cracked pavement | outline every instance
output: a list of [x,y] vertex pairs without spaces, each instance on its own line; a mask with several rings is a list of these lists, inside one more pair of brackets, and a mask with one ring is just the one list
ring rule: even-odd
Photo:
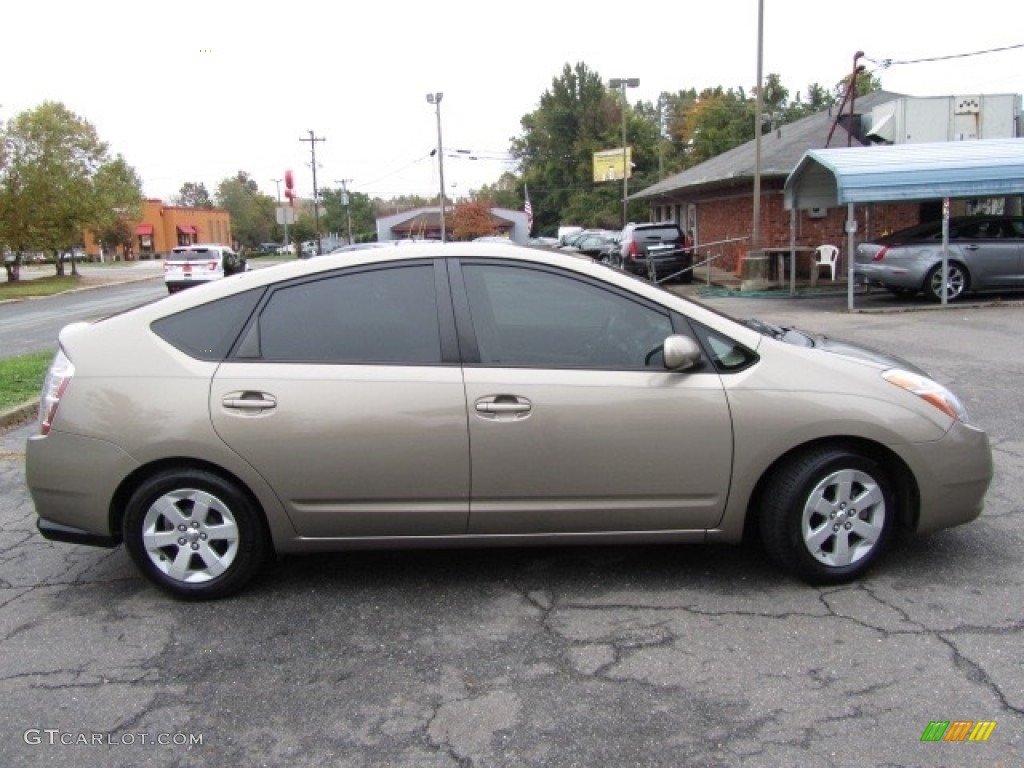
[[[977,766],[1017,766],[1024,751],[1024,539],[1024,413],[1018,375],[1024,355],[1024,308],[1014,306],[866,316],[824,311],[814,305],[761,301],[756,314],[889,349],[919,363],[957,391],[993,441],[996,473],[982,518],[966,526],[924,537],[899,537],[866,579],[842,587],[811,588],[780,574],[754,546],[672,546],[331,554],[279,560],[234,599],[196,605],[167,598],[141,579],[122,549],[104,550],[47,542],[35,532],[34,510],[24,485],[24,446],[33,424],[0,434],[0,765],[7,766],[494,766]],[[985,743],[921,743],[922,732],[933,720],[985,720],[999,723]],[[141,735],[201,734],[201,745],[142,744]],[[25,743],[28,729],[55,731],[56,743]],[[103,734],[102,744],[60,744],[81,735]],[[750,316],[741,300],[724,300],[725,311]]]

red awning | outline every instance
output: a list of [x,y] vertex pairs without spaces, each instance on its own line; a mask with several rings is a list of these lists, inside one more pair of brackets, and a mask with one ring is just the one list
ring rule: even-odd
[[176,229],[179,233],[184,234],[194,235],[198,234],[196,227],[192,225],[177,225]]
[[136,225],[135,232],[136,235],[153,235],[154,230],[152,225],[144,224]]

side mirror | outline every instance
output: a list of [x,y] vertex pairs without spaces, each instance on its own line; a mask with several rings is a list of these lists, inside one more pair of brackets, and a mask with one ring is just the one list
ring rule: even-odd
[[673,335],[665,339],[663,346],[663,354],[666,368],[670,370],[687,370],[694,367],[700,362],[702,353],[701,349],[693,339],[687,336]]

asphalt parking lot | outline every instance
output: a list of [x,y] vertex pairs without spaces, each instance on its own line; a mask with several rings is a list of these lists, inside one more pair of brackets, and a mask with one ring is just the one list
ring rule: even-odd
[[[1024,416],[1020,380],[1024,350],[1024,307],[1013,299],[927,311],[846,312],[845,295],[801,299],[705,298],[730,314],[793,324],[891,350],[918,363],[959,394],[993,442],[996,475],[980,520],[926,537],[898,539],[866,580],[840,587],[812,588],[779,574],[756,547],[683,546],[337,554],[280,560],[234,599],[198,604],[174,601],[142,581],[121,549],[107,551],[47,542],[35,533],[33,508],[24,485],[24,443],[34,426],[22,424],[0,436],[0,765],[511,766],[1017,766],[1024,751],[1024,600]],[[921,741],[931,722],[995,723],[985,741]]]

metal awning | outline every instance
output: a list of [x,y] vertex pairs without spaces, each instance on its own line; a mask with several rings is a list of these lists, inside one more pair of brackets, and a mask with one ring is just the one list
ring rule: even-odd
[[786,209],[806,209],[876,202],[907,202],[955,198],[995,197],[1024,194],[1024,138],[1014,138],[808,150],[784,183],[784,204]]

